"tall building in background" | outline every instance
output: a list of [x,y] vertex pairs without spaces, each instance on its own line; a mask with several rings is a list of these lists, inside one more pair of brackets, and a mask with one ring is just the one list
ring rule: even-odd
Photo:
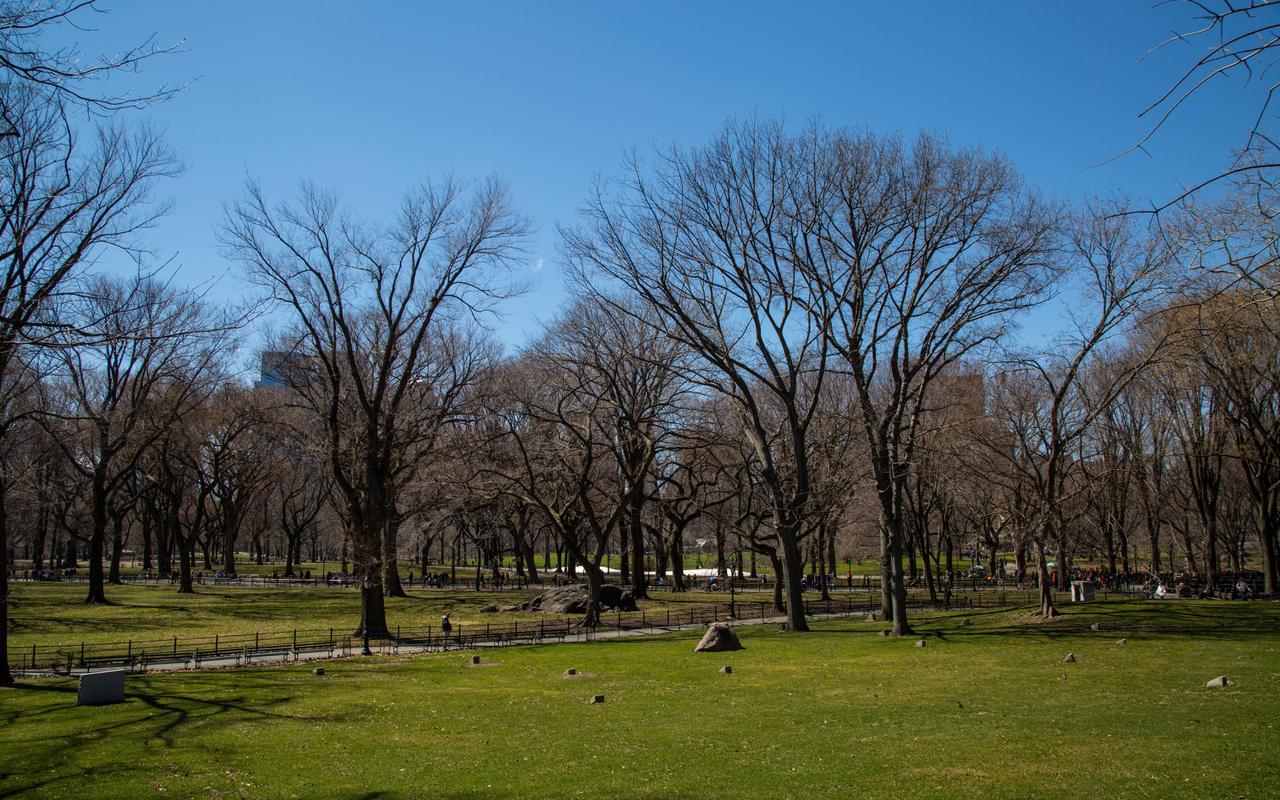
[[296,353],[285,351],[274,351],[268,350],[260,353],[260,378],[255,383],[255,388],[269,388],[283,390],[292,385],[298,385],[302,379],[301,368],[304,362],[303,357]]

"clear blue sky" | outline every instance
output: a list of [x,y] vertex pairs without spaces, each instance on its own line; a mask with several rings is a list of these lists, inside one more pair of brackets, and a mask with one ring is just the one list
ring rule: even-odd
[[1139,64],[1140,56],[1173,30],[1192,26],[1190,9],[1138,0],[974,2],[399,2],[196,2],[103,0],[110,13],[92,18],[97,32],[72,34],[90,51],[110,50],[154,33],[162,44],[184,40],[185,53],[154,61],[133,81],[141,87],[193,81],[178,97],[147,112],[184,160],[187,173],[163,187],[176,209],[150,236],[155,249],[176,258],[183,281],[197,284],[219,275],[215,296],[232,297],[244,292],[217,246],[215,232],[223,203],[240,195],[246,174],[258,177],[273,197],[290,196],[304,178],[341,191],[350,205],[369,218],[384,217],[406,187],[449,171],[464,179],[495,173],[510,182],[516,201],[538,228],[527,268],[542,264],[534,293],[511,304],[497,331],[506,342],[519,346],[565,299],[556,257],[555,224],[572,219],[593,175],[615,173],[625,147],[704,142],[731,115],[782,115],[797,123],[816,114],[829,123],[911,134],[923,128],[948,134],[954,143],[1004,151],[1034,185],[1064,198],[1117,191],[1159,201],[1219,168],[1247,128],[1257,95],[1227,83],[1193,103],[1147,149],[1103,167],[1089,167],[1131,146],[1147,127],[1136,115],[1167,86],[1193,49],[1181,45]]

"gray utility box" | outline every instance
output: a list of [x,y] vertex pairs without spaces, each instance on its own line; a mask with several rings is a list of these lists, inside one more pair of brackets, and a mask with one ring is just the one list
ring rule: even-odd
[[123,702],[125,681],[127,670],[119,669],[96,672],[89,672],[80,676],[77,700],[77,705],[99,705]]
[[1089,581],[1073,581],[1071,584],[1071,600],[1073,603],[1094,601],[1095,597],[1095,592],[1094,585]]

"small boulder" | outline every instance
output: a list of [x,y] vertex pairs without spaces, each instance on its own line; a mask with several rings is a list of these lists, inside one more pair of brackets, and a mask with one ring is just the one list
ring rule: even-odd
[[601,704],[605,702],[605,695],[595,695],[589,700],[589,704]]
[[313,674],[317,676],[321,676],[325,675],[325,667],[317,667],[313,669]]
[[1063,661],[1065,663],[1073,663],[1077,662],[1077,658],[1074,653],[1069,652],[1064,658]]
[[889,630],[882,630],[880,631],[879,632],[879,636],[888,638],[891,634]]
[[922,648],[926,647],[926,640],[922,639],[916,642],[915,647]]
[[1102,631],[1102,623],[1096,622],[1090,625],[1090,631]]
[[470,665],[477,665],[481,664],[481,657],[478,655],[471,655],[469,661]]
[[733,670],[731,665],[726,665],[720,668],[719,672],[723,674],[732,674]]
[[695,648],[695,652],[715,652],[739,650],[743,649],[741,644],[732,627],[727,623],[714,623],[708,627],[701,640]]
[[1120,645],[1126,645],[1127,643],[1127,639],[1125,638],[1121,638],[1115,642],[1115,644]]
[[500,611],[499,605],[494,604],[490,604],[480,608],[478,612],[485,613],[496,613]]
[[867,612],[865,616],[866,620],[874,622],[879,620],[877,612]]
[[564,675],[570,677],[578,675],[578,671],[574,668],[569,668],[565,670]]
[[971,625],[971,619],[965,618],[959,621],[958,625],[963,626],[967,626]]
[[1207,682],[1206,687],[1211,687],[1215,688],[1226,687],[1234,685],[1234,682],[1224,675],[1219,676],[1214,678]]

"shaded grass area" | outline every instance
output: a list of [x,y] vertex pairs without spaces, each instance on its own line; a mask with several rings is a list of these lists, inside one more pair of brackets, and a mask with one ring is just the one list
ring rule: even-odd
[[[178,595],[172,586],[128,585],[107,587],[111,605],[84,605],[84,585],[65,583],[18,583],[11,585],[10,646],[13,653],[37,643],[41,646],[136,641],[262,633],[286,633],[294,629],[315,631],[333,628],[339,637],[352,633],[359,625],[360,601],[358,590],[346,588],[290,589],[198,586],[195,594]],[[530,612],[481,613],[480,609],[490,605],[503,607],[520,602],[540,591],[487,591],[411,589],[407,598],[386,598],[387,618],[390,629],[439,625],[440,617],[447,610],[454,625],[471,626],[562,618]],[[676,595],[663,593],[641,604],[647,610],[729,601],[727,594],[691,593]],[[769,596],[755,592],[752,601],[767,601]]]
[[[13,584],[10,643],[14,650],[36,643],[42,645],[165,639],[173,636],[186,637],[281,632],[297,629],[315,631],[332,627],[342,636],[350,633],[359,625],[360,597],[355,589],[255,589],[207,586],[197,587],[197,593],[181,595],[168,586],[111,586],[108,591],[112,606],[90,606],[82,604],[83,586],[75,584]],[[524,596],[514,592],[473,593],[415,590],[406,598],[386,598],[387,617],[390,628],[438,624],[441,613],[449,609],[454,622],[476,624],[496,616],[478,612],[484,605],[517,603]],[[522,614],[521,619],[536,617]]]
[[[35,797],[315,797],[481,797],[756,798],[832,796],[939,797],[1276,797],[1280,730],[1280,608],[1272,603],[1109,603],[1071,609],[1059,620],[1039,623],[1016,611],[923,615],[917,624],[929,645],[880,638],[878,623],[820,622],[812,634],[782,634],[770,626],[742,627],[743,652],[694,655],[692,634],[485,652],[493,667],[469,668],[465,653],[330,661],[322,678],[300,667],[130,677],[128,703],[103,708],[75,708],[73,683],[51,679],[0,693],[0,792]],[[1238,684],[1226,689],[1205,689],[1205,680],[1225,672]],[[567,680],[568,666],[595,676]],[[584,703],[595,692],[607,696],[603,706]],[[1070,650],[1080,661],[1062,663]]]

